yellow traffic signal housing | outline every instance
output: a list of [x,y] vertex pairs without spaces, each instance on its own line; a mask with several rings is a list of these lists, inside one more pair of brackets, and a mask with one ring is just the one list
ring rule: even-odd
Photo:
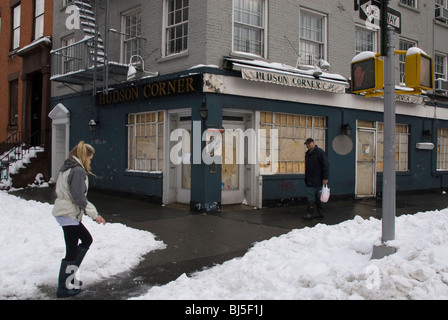
[[423,90],[430,90],[434,88],[433,65],[432,58],[428,56],[422,52],[417,53],[409,55],[407,55],[405,59],[405,85],[411,88]]
[[356,94],[366,92],[371,92],[377,90],[383,89],[384,85],[384,79],[383,74],[384,72],[383,61],[376,57],[377,56],[373,56],[366,59],[355,61],[351,63],[351,91]]

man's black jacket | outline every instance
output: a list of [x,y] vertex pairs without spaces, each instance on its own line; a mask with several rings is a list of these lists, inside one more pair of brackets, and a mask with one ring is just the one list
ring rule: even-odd
[[311,187],[317,187],[322,186],[322,180],[329,180],[329,164],[325,152],[316,145],[311,152],[308,150],[305,155],[305,182],[306,186]]

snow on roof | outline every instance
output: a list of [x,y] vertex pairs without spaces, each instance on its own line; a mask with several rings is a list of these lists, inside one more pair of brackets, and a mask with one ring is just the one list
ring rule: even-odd
[[39,45],[40,43],[44,43],[51,44],[51,38],[48,36],[41,38],[32,42],[18,51],[19,54],[24,52],[30,49],[35,46]]

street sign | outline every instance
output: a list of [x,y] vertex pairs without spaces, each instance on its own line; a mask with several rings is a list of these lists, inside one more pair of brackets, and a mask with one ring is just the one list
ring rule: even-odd
[[389,7],[388,10],[387,17],[387,21],[388,25],[393,27],[395,33],[401,34],[401,13],[398,11]]
[[[375,5],[380,8],[381,7],[380,0],[354,0],[354,10],[357,11],[359,10],[360,6],[365,4],[366,3],[371,2],[372,5]],[[360,18],[364,20],[366,19],[364,18]]]
[[[359,11],[359,18],[366,21],[366,27],[372,30],[377,30],[381,28],[381,1],[371,0],[354,0],[354,7],[355,11]],[[393,27],[395,33],[401,34],[401,13],[398,11],[389,7],[387,9],[387,24]]]
[[369,4],[370,3],[365,3],[361,5],[360,6],[360,18],[366,21],[365,23],[367,28],[371,30],[376,30],[380,29],[380,17],[381,19],[380,9],[378,6]]

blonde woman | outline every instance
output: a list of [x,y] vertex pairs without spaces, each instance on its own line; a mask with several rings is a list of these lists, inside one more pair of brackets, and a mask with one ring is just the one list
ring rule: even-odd
[[81,222],[83,214],[87,214],[89,216],[99,224],[105,224],[106,222],[98,213],[94,205],[87,200],[88,180],[88,174],[93,175],[90,170],[90,165],[95,151],[92,146],[81,141],[72,149],[60,170],[58,179],[56,185],[56,197],[53,213],[57,221],[63,229],[66,248],[66,257],[62,259],[59,274],[57,297],[60,298],[72,296],[80,293],[80,282],[74,276],[90,246],[93,240],[89,232]]

